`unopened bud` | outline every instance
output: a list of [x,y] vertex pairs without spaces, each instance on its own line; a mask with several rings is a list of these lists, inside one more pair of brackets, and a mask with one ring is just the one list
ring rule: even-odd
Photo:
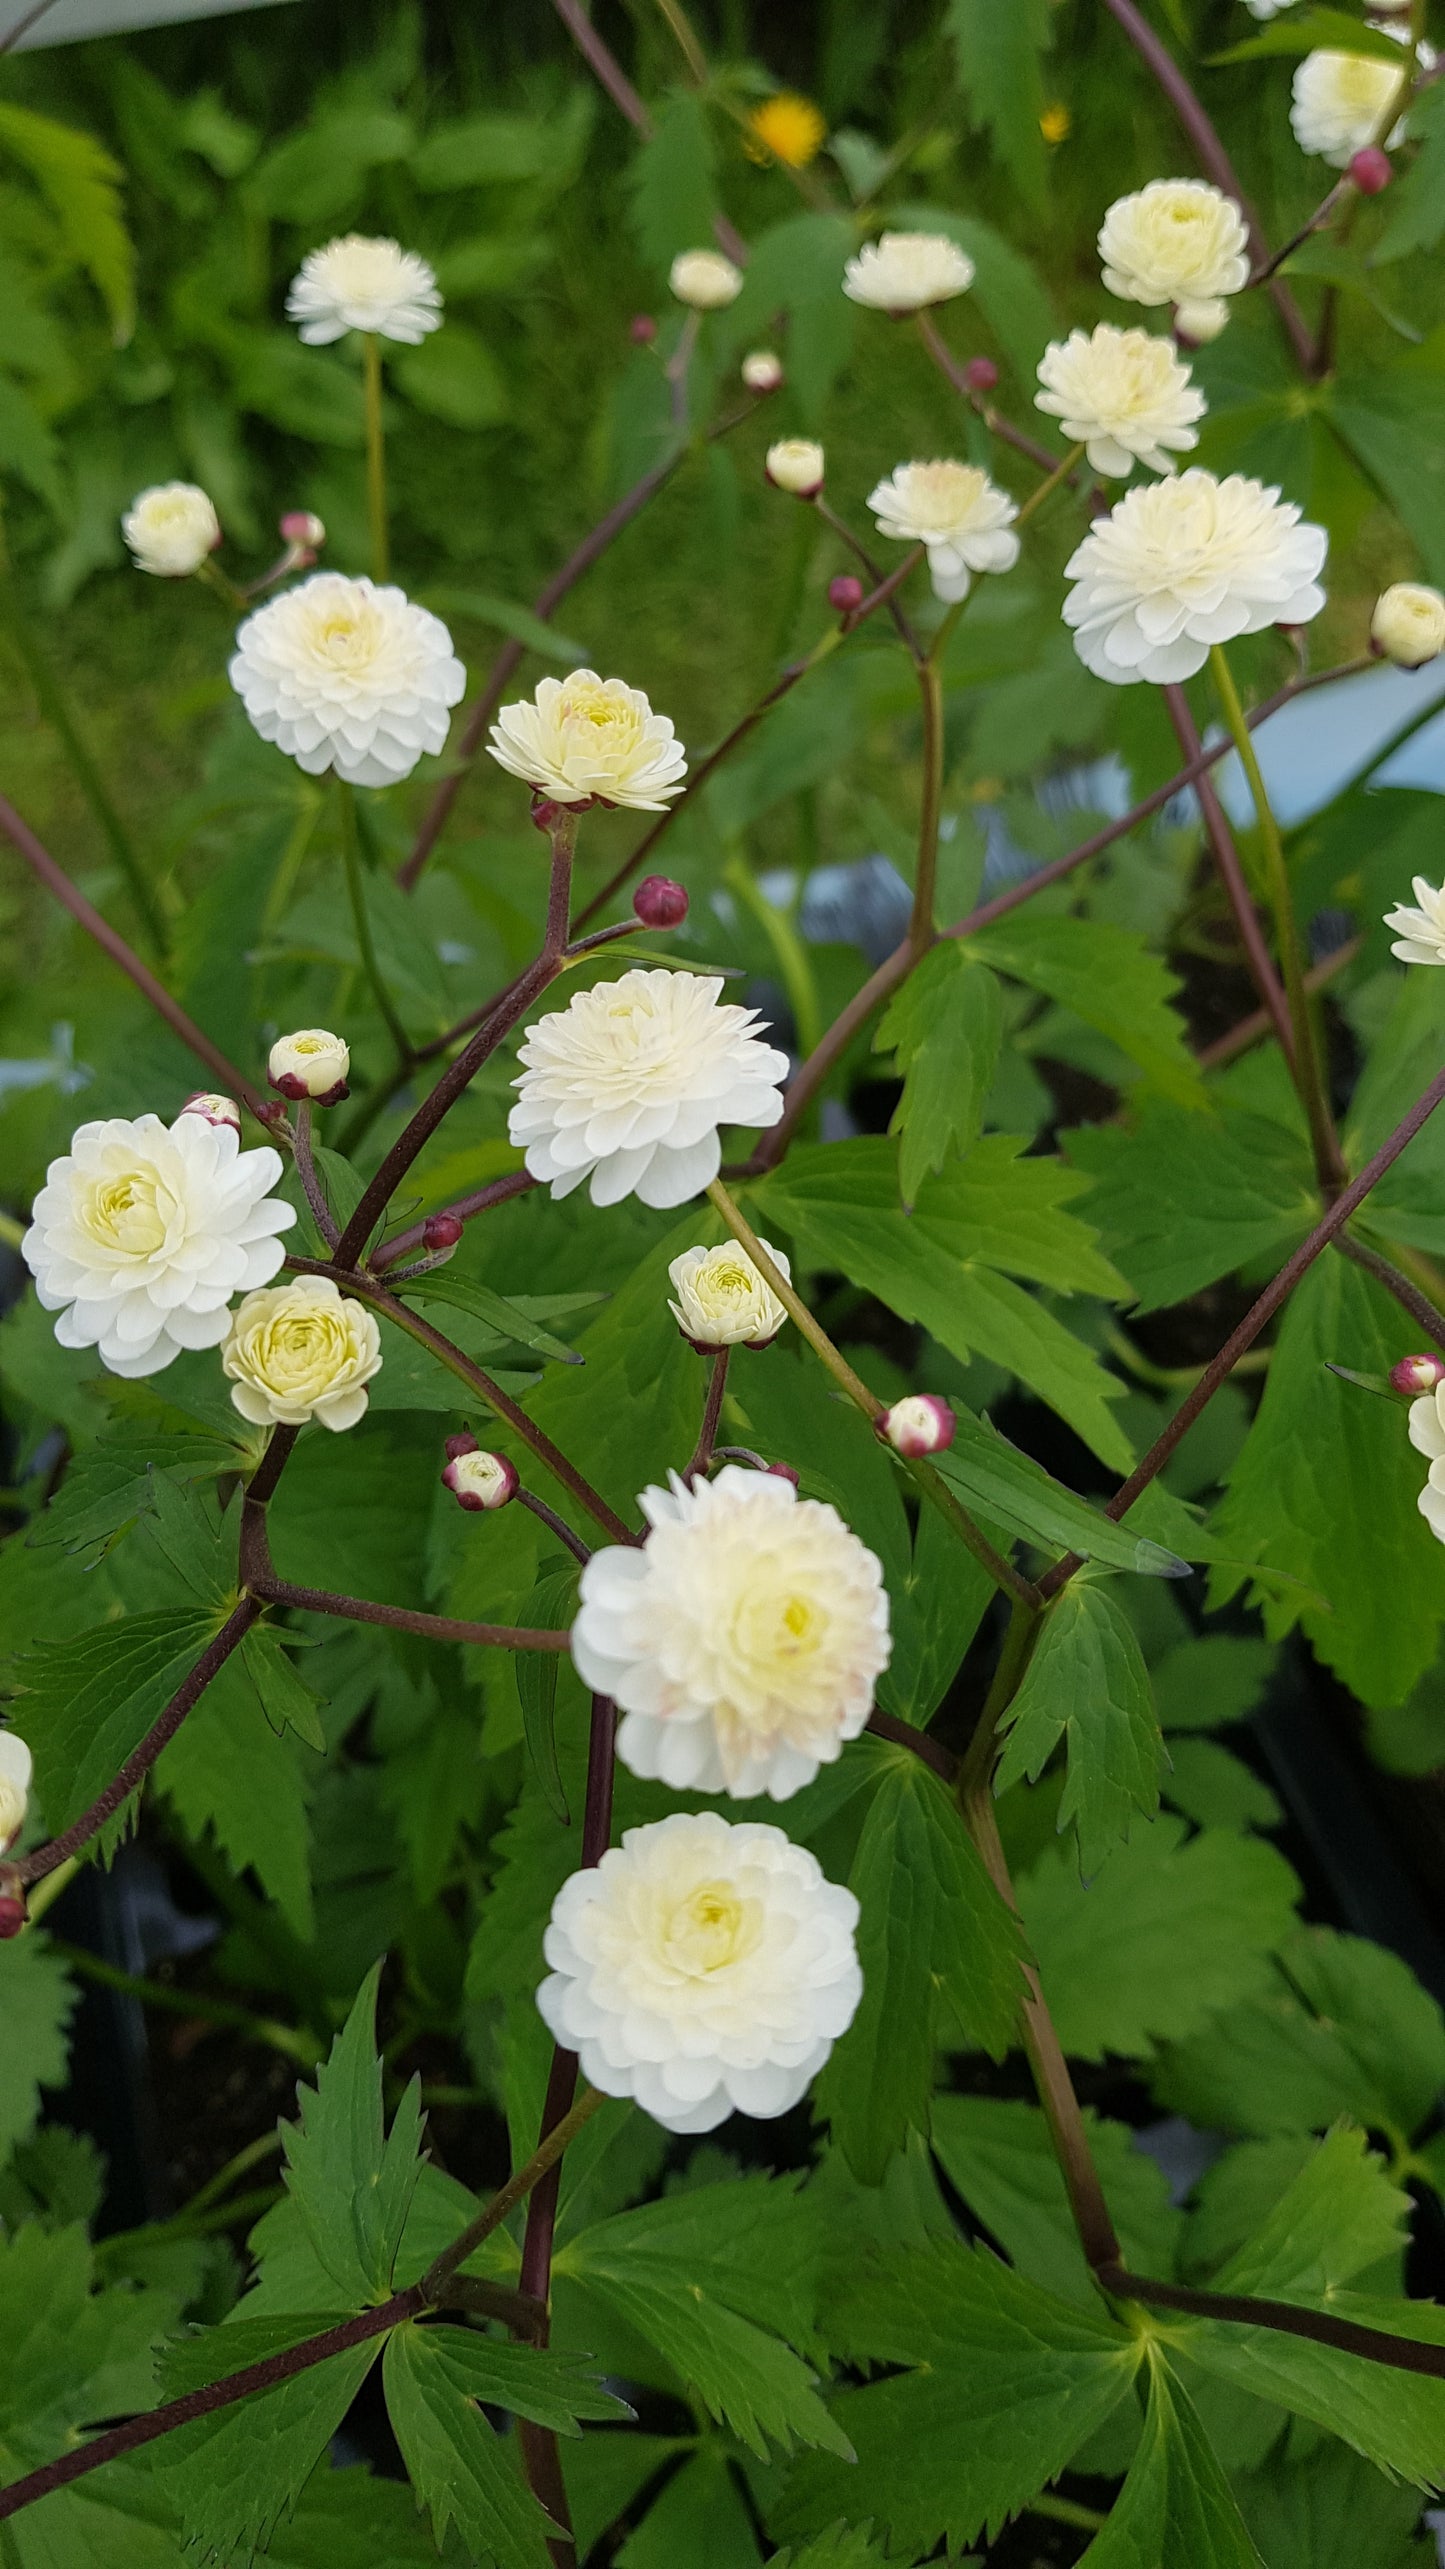
[[577,802],[562,803],[534,792],[531,805],[530,815],[533,825],[540,831],[550,836],[565,815],[574,816],[591,808],[593,798],[589,797]]
[[963,372],[964,381],[969,391],[976,394],[985,394],[995,390],[999,381],[999,369],[993,361],[984,356],[977,356],[966,362]]
[[825,450],[821,444],[811,440],[795,438],[779,441],[768,448],[765,461],[766,476],[775,487],[791,495],[810,501],[816,498],[823,488],[825,473]]
[[322,547],[326,540],[326,527],[321,518],[313,512],[297,510],[285,512],[279,522],[279,533],[288,544],[302,546],[314,551]]
[[271,1085],[282,1095],[294,1101],[330,1107],[348,1096],[349,1048],[344,1040],[327,1030],[311,1027],[277,1039],[268,1056],[268,1075]]
[[464,1433],[446,1439],[447,1462],[440,1477],[462,1507],[470,1512],[493,1511],[508,1503],[518,1488],[518,1475],[510,1461],[480,1446],[476,1438]]
[[629,338],[635,346],[649,346],[657,336],[658,324],[653,316],[640,312],[633,316],[629,326]]
[[760,395],[770,394],[780,389],[785,379],[785,372],[782,361],[773,351],[757,350],[744,355],[740,370],[743,383],[751,391]]
[[1383,192],[1391,183],[1394,173],[1388,154],[1379,145],[1369,145],[1353,154],[1348,167],[1349,178],[1361,193],[1372,196]]
[[1222,333],[1229,319],[1229,304],[1225,298],[1217,297],[1178,304],[1175,314],[1175,336],[1181,343],[1192,347],[1210,343]]
[[680,883],[659,875],[650,875],[639,884],[633,896],[633,911],[641,924],[652,929],[670,929],[680,925],[688,918],[689,895]]
[[1445,596],[1437,589],[1418,583],[1395,583],[1379,597],[1372,615],[1370,638],[1372,653],[1406,669],[1418,669],[1445,653]]
[[431,1252],[449,1251],[455,1248],[463,1236],[464,1224],[459,1215],[444,1209],[428,1216],[423,1224],[423,1240],[426,1249]]
[[28,1923],[27,1907],[23,1894],[6,1894],[0,1896],[0,1940],[9,1940],[17,1936]]
[[946,1450],[953,1442],[956,1424],[949,1402],[938,1396],[924,1394],[909,1396],[894,1404],[878,1423],[878,1432],[901,1456],[915,1458]]
[[862,604],[865,593],[862,582],[853,574],[839,574],[830,581],[827,593],[829,604],[841,615],[853,615]]
[[1409,1355],[1401,1359],[1390,1369],[1389,1381],[1394,1390],[1403,1395],[1417,1397],[1429,1395],[1445,1377],[1445,1361],[1438,1355],[1429,1352]]
[[769,1475],[782,1478],[796,1488],[800,1485],[800,1473],[796,1468],[780,1459],[766,1465],[766,1471]]
[[180,1111],[182,1115],[196,1116],[216,1126],[228,1126],[240,1134],[240,1110],[236,1101],[226,1095],[215,1092],[197,1092],[188,1097]]

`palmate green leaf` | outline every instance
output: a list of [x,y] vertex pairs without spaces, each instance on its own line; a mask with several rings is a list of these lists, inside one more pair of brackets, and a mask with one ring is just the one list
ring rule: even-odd
[[711,242],[713,217],[717,209],[712,134],[705,103],[695,92],[676,90],[653,111],[653,130],[637,149],[630,168],[631,222],[641,255],[648,265],[665,270],[676,253]]
[[361,2304],[388,2291],[420,2167],[421,2114],[418,2079],[406,2089],[388,2138],[383,2139],[382,2072],[374,2031],[379,1965],[368,1975],[313,2089],[298,2089],[299,2123],[283,2127],[286,2182],[316,2255],[347,2303]]
[[1090,2313],[1048,2294],[985,2251],[940,2240],[925,2249],[901,2248],[886,2260],[856,2258],[833,2322],[840,2344],[855,2362],[908,2366],[894,2377],[835,2395],[832,2412],[858,2457],[855,2469],[816,2454],[797,2465],[769,2522],[779,2539],[795,2541],[838,2518],[872,2519],[893,2546],[926,2552],[941,2541],[960,2548],[997,2529],[1060,2470],[1125,2397],[1137,2370],[1140,2347],[1096,2307]]
[[955,1405],[955,1441],[947,1451],[932,1457],[933,1466],[975,1512],[1006,1532],[1055,1553],[1073,1551],[1100,1564],[1154,1577],[1186,1576],[1188,1563],[1156,1542],[1092,1509],[984,1421]]
[[1136,1812],[1152,1819],[1159,1807],[1159,1780],[1164,1751],[1149,1678],[1135,1631],[1109,1588],[1095,1581],[1072,1580],[1049,1609],[1022,1682],[1005,1717],[1006,1738],[994,1785],[999,1793],[1023,1776],[1036,1781],[1061,1737],[1067,1739],[1067,1774],[1059,1811],[1059,1828],[1074,1824],[1083,1874],[1091,1877],[1111,1848],[1127,1835]]
[[1159,1787],[1166,1802],[1201,1827],[1273,1829],[1283,1822],[1283,1806],[1271,1787],[1229,1749],[1208,1737],[1175,1738],[1170,1747]]
[[135,252],[124,222],[120,193],[124,173],[111,156],[94,138],[10,101],[0,103],[0,153],[21,163],[39,186],[57,221],[71,255],[90,277],[106,303],[117,345],[129,338],[134,319]]
[[501,2569],[547,2569],[546,2533],[550,2522],[523,2482],[513,2448],[502,2444],[470,2393],[465,2368],[452,2358],[447,2342],[462,2333],[451,2329],[423,2331],[410,2322],[393,2332],[386,2349],[383,2374],[388,2414],[419,2503],[427,2507],[439,2547],[454,2522],[470,2554]]
[[22,1687],[17,1720],[34,1754],[37,1795],[52,1833],[67,1827],[101,1791],[148,1730],[223,1619],[196,1606],[125,1617],[67,1641],[42,1644],[12,1665],[12,1678]]
[[1151,2356],[1149,2401],[1142,2440],[1105,2527],[1082,2556],[1089,2569],[1266,2569],[1192,2403],[1161,2357]]
[[438,2353],[453,2384],[472,2400],[502,2408],[563,2435],[579,2436],[583,2420],[613,2424],[631,2418],[627,2404],[600,2386],[575,2357],[491,2337],[458,2326],[436,2325],[427,2329],[427,2345]]
[[69,2051],[69,2022],[76,1996],[70,1975],[39,1928],[0,1944],[0,2023],[4,2029],[4,2075],[0,2082],[0,2157],[30,2131],[39,2109],[41,2087],[59,2087],[65,2080]]
[[[310,1840],[303,1777],[293,1740],[278,1733],[243,1667],[234,1660],[223,1667],[157,1760],[153,1778],[192,1837],[199,1840],[209,1829],[237,1872],[251,1868],[296,1934],[308,1942],[315,1931],[310,1865]],[[274,1657],[298,1692],[305,1696],[277,1645]]]
[[0,466],[17,476],[61,518],[64,510],[64,492],[58,467],[59,449],[53,432],[26,393],[12,380],[5,376],[0,379]]
[[1045,105],[1041,57],[1052,39],[1047,0],[1016,0],[1016,4],[1000,10],[988,0],[947,0],[946,25],[953,44],[958,77],[974,128],[988,129],[1000,159],[1031,204],[1040,205],[1044,195],[1045,153],[1039,122]]
[[169,1432],[157,1429],[104,1436],[91,1450],[72,1461],[58,1490],[27,1537],[36,1548],[60,1544],[69,1552],[81,1552],[96,1544],[109,1545],[152,1506],[152,1474],[173,1474],[180,1483],[209,1479],[243,1468],[249,1450],[238,1439],[234,1443],[205,1433]]
[[1439,328],[1420,346],[1392,365],[1341,373],[1330,414],[1336,432],[1404,523],[1421,552],[1428,578],[1438,581],[1445,576],[1445,328]]
[[849,1883],[860,1905],[858,1941],[864,1988],[859,2009],[818,2084],[817,2099],[851,2168],[864,2183],[878,2184],[911,2130],[929,2131],[935,2045],[944,2037],[939,2001],[946,1999],[971,2042],[1001,2058],[1014,2036],[1022,1988],[1020,1940],[1015,1920],[995,1889],[956,1811],[935,1778],[912,1753],[900,1750],[889,1762],[869,1805]]
[[1064,1138],[1070,1161],[1095,1181],[1083,1209],[1101,1231],[1107,1252],[1134,1286],[1141,1312],[1184,1300],[1242,1265],[1279,1256],[1319,1217],[1305,1143],[1265,1117],[1229,1109],[1206,1118],[1165,1102],[1149,1103],[1131,1129],[1101,1124],[1072,1131]]
[[886,2556],[881,2546],[875,2542],[869,2528],[851,2527],[840,2521],[797,2549],[787,2549],[774,2555],[773,2569],[887,2569]]
[[1180,985],[1177,978],[1136,932],[1105,922],[1019,911],[963,939],[966,951],[1068,1009],[1109,1038],[1141,1069],[1148,1084],[1183,1107],[1202,1109],[1205,1096],[1198,1069],[1188,1046],[1184,1023],[1171,1003]]
[[473,430],[498,424],[511,414],[511,394],[507,376],[481,335],[466,323],[450,317],[446,332],[432,334],[415,346],[397,349],[392,362],[398,386],[414,407],[457,428]]
[[952,1528],[934,1506],[919,1508],[909,1563],[902,1572],[888,1574],[892,1657],[877,1686],[883,1709],[920,1726],[927,1724],[941,1703],[996,1592],[990,1574],[961,1547]]
[[[377,2357],[384,2340],[377,2336],[294,2375],[272,2389],[175,2430],[151,2449],[159,2489],[180,2516],[191,2555],[213,2569],[248,2569],[315,2471]],[[162,2370],[163,2394],[175,2397],[267,2358],[333,2326],[346,2313],[332,2309],[298,2313],[282,2319],[237,2319],[167,2349]]]
[[1445,233],[1445,106],[1438,83],[1431,82],[1421,90],[1410,110],[1410,134],[1421,145],[1410,167],[1392,189],[1385,227],[1371,254],[1373,263],[1380,264],[1432,245]]
[[978,1137],[984,1107],[994,1079],[1002,1035],[1002,1003],[997,981],[990,972],[971,963],[956,941],[944,939],[932,949],[894,997],[874,1037],[874,1050],[894,1053],[905,1085],[889,1130],[899,1137],[899,1182],[905,1204],[911,1207],[923,1176],[942,1168],[953,1144],[966,1151]]
[[744,2500],[737,2470],[719,2443],[701,2444],[665,2484],[642,2520],[614,2555],[618,2569],[680,2569],[680,2564],[706,2562],[706,2569],[758,2569],[761,2557],[750,2511]]
[[[517,1653],[513,1669],[522,1711],[524,1738],[546,1805],[561,1825],[568,1825],[569,1809],[558,1766],[555,1726],[559,1660],[555,1653],[534,1650]],[[525,1605],[521,1620],[525,1628],[561,1630],[571,1622],[577,1606],[577,1569],[550,1559]]]
[[156,2289],[92,2291],[92,2252],[83,2226],[51,2230],[29,2222],[0,2242],[0,2482],[8,2482],[71,2445],[80,2428],[151,2405],[155,2346],[177,2324],[180,2297]]
[[[1084,2259],[1057,2156],[1042,2112],[1035,2106],[1003,2098],[947,2094],[934,2098],[932,2148],[958,2194],[1019,2270],[1043,2288],[1091,2311],[1098,2310],[1097,2290]],[[1165,2279],[1173,2274],[1182,2217],[1170,2202],[1168,2180],[1128,2127],[1085,2112],[1090,2148],[1124,2251],[1132,2270]]]
[[439,614],[456,620],[480,622],[507,634],[544,659],[556,660],[574,668],[586,661],[589,646],[564,633],[520,603],[470,588],[430,587],[423,593],[421,602]]
[[[772,226],[753,239],[743,290],[726,320],[731,344],[743,348],[775,327],[775,314],[787,316],[789,390],[807,426],[816,426],[835,381],[847,362],[854,343],[857,309],[841,291],[845,264],[858,245],[853,216],[830,212],[803,212]],[[728,782],[738,763],[730,762],[713,803],[735,811]],[[850,683],[839,670],[837,704],[853,702]],[[795,727],[800,740],[807,736],[807,713],[799,708]],[[816,693],[813,698],[815,720],[820,711]],[[785,714],[783,727],[793,728]]]
[[526,1309],[467,1275],[455,1274],[447,1267],[405,1282],[407,1299],[433,1300],[454,1306],[489,1324],[502,1342],[517,1342],[551,1359],[570,1365],[582,1364],[583,1358],[546,1330]]
[[308,1746],[323,1752],[326,1744],[317,1709],[317,1698],[302,1681],[276,1630],[259,1625],[245,1635],[239,1657],[252,1683],[271,1729],[279,1736],[290,1730]]
[[1271,2569],[1425,2569],[1430,2553],[1411,2538],[1419,2518],[1419,2495],[1407,2486],[1391,2485],[1378,2470],[1341,2445],[1331,2443],[1298,2460],[1277,2453],[1262,2468],[1234,2479],[1234,2488],[1243,2516]]

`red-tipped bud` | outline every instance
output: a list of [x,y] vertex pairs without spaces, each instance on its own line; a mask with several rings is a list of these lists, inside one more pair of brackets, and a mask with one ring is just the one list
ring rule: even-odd
[[516,1493],[519,1478],[513,1465],[503,1457],[480,1447],[476,1439],[467,1434],[446,1439],[448,1460],[440,1478],[462,1507],[470,1512],[491,1512],[506,1504]]
[[999,369],[993,361],[982,355],[968,360],[963,370],[964,382],[971,393],[985,394],[995,390],[999,380]]
[[240,1134],[240,1110],[235,1100],[221,1093],[213,1092],[196,1092],[188,1097],[180,1111],[184,1116],[195,1116],[217,1126],[228,1126]]
[[635,346],[646,346],[651,344],[657,336],[658,325],[654,316],[638,312],[629,323],[629,338]]
[[26,1926],[28,1918],[25,1896],[21,1893],[0,1895],[0,1940],[8,1940],[17,1936]]
[[462,1456],[479,1450],[479,1440],[468,1431],[462,1431],[450,1436],[446,1439],[444,1449],[449,1462]]
[[905,1458],[918,1458],[945,1450],[952,1444],[956,1430],[954,1415],[948,1402],[939,1396],[923,1394],[907,1397],[892,1406],[878,1422],[878,1434]]
[[1362,148],[1353,155],[1348,167],[1348,176],[1361,193],[1371,196],[1381,194],[1391,183],[1394,173],[1388,154],[1376,144]]
[[464,1224],[460,1217],[451,1211],[440,1211],[427,1217],[423,1226],[424,1247],[430,1252],[453,1251],[463,1236]]
[[659,875],[647,876],[638,886],[633,897],[633,912],[641,924],[649,928],[666,930],[680,926],[687,918],[690,906],[688,893],[680,883]]
[[796,1488],[800,1485],[800,1473],[796,1468],[781,1460],[768,1463],[766,1470],[769,1475],[782,1478]]
[[302,546],[314,551],[324,545],[326,538],[326,527],[321,518],[313,512],[303,510],[287,511],[279,520],[279,530],[282,537],[288,544]]
[[863,584],[855,575],[839,574],[830,581],[827,592],[829,604],[842,616],[853,615],[861,605],[865,594]]
[[1431,1394],[1445,1377],[1445,1361],[1438,1355],[1427,1352],[1409,1355],[1401,1359],[1390,1369],[1389,1380],[1394,1390],[1403,1395],[1417,1397]]
[[565,809],[573,809],[534,792],[531,804],[530,815],[533,825],[544,834],[551,834]]

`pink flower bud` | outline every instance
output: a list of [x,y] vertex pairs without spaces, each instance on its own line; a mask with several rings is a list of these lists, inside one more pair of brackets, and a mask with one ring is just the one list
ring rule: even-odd
[[649,928],[668,929],[681,925],[689,915],[689,897],[684,887],[672,879],[651,874],[638,885],[633,898],[634,912],[640,923]]
[[853,615],[861,605],[865,594],[862,582],[852,574],[839,574],[830,581],[827,592],[829,604],[841,615]]
[[0,1895],[0,1940],[8,1940],[17,1936],[25,1927],[28,1921],[28,1913],[24,1895],[22,1891]]
[[769,1475],[782,1478],[796,1488],[800,1485],[800,1473],[796,1468],[783,1461],[774,1461],[766,1466],[766,1470]]
[[969,391],[978,394],[985,394],[994,390],[999,382],[999,369],[993,361],[982,355],[968,360],[963,370],[964,381]]
[[901,1456],[915,1458],[946,1450],[954,1440],[956,1424],[950,1404],[938,1395],[911,1395],[893,1405],[878,1423],[878,1432]]
[[1389,1382],[1398,1393],[1412,1397],[1429,1395],[1445,1377],[1445,1359],[1429,1352],[1409,1355],[1401,1359],[1390,1369]]
[[287,511],[279,520],[279,533],[288,544],[302,546],[314,552],[326,542],[326,527],[320,517],[308,510]]
[[182,1115],[195,1115],[215,1126],[228,1126],[240,1134],[240,1110],[235,1100],[223,1094],[214,1092],[197,1092],[188,1097],[180,1111]]
[[440,1478],[462,1507],[470,1512],[491,1512],[508,1503],[518,1488],[518,1475],[512,1464],[501,1456],[480,1447],[476,1439],[466,1434],[446,1439],[448,1460]]
[[455,1248],[463,1236],[464,1224],[460,1217],[447,1209],[428,1216],[423,1224],[423,1239],[425,1248],[430,1252],[449,1251]]
[[1390,184],[1394,175],[1392,165],[1386,152],[1376,144],[1361,149],[1354,154],[1349,164],[1348,175],[1358,190],[1365,195],[1373,196],[1383,192]]
[[645,313],[638,313],[632,319],[629,326],[629,338],[635,346],[648,346],[656,339],[658,326],[654,317]]

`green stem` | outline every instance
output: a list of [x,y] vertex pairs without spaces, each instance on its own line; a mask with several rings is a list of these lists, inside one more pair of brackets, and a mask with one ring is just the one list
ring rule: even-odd
[[1043,2491],[1025,2503],[1023,2512],[1085,2531],[1094,2532],[1103,2528],[1108,2520],[1105,2513]]
[[27,1919],[29,1927],[34,1927],[49,1907],[61,1894],[79,1870],[83,1859],[73,1855],[55,1868],[53,1872],[37,1883],[27,1897]]
[[126,2257],[137,2249],[149,2250],[154,2244],[203,2238],[252,2222],[284,2198],[284,2187],[274,2184],[216,2204],[194,2215],[188,2209],[168,2220],[113,2234],[95,2243],[95,2256],[103,2273],[124,2264]]
[[767,900],[745,859],[735,854],[723,867],[723,880],[762,929],[769,942],[783,978],[795,1020],[799,1047],[805,1056],[812,1051],[822,1036],[818,994],[811,960],[790,919]]
[[357,942],[366,977],[404,1069],[412,1057],[411,1044],[391,999],[377,958],[365,897],[360,858],[360,826],[354,787],[339,778],[337,786],[341,815],[342,842],[347,890]]
[[264,2133],[241,2148],[185,2203],[176,2219],[187,2219],[206,2211],[227,2194],[235,2180],[277,2153],[282,2148],[282,2135],[279,2127]]
[[958,1777],[958,1793],[965,1810],[976,1794],[988,1794],[999,1722],[1019,1689],[1042,1624],[1038,1611],[1021,1599],[1015,1599],[994,1679],[967,1748]]
[[919,824],[919,839],[913,905],[907,938],[913,956],[920,957],[935,937],[934,905],[945,748],[945,733],[941,672],[932,653],[917,664],[923,715],[923,774]]
[[587,2121],[609,2100],[603,2093],[589,2086],[541,2143],[533,2155],[422,2276],[418,2289],[425,2300],[432,2303],[487,2237],[494,2232],[560,2158]]
[[1028,495],[1019,508],[1014,524],[1019,527],[1039,511],[1055,490],[1065,483],[1085,455],[1085,445],[1081,442],[1074,445],[1066,456],[1047,477]]
[[1308,1121],[1318,1179],[1328,1195],[1336,1193],[1347,1177],[1325,1089],[1315,1039],[1286,857],[1279,827],[1270,803],[1244,709],[1223,647],[1216,644],[1210,650],[1211,669],[1224,716],[1252,794],[1266,859],[1269,893],[1275,919],[1276,937],[1294,1041],[1296,1081]]
[[217,2000],[129,1973],[63,1938],[52,1937],[51,1950],[84,1977],[124,1995],[131,1996],[147,2007],[231,2029],[280,2051],[304,2067],[313,2067],[320,2056],[320,2046],[304,2033],[229,2002]]
[[367,498],[372,578],[379,583],[387,580],[389,573],[389,543],[384,436],[382,412],[382,364],[380,342],[375,332],[362,333],[366,438]]

